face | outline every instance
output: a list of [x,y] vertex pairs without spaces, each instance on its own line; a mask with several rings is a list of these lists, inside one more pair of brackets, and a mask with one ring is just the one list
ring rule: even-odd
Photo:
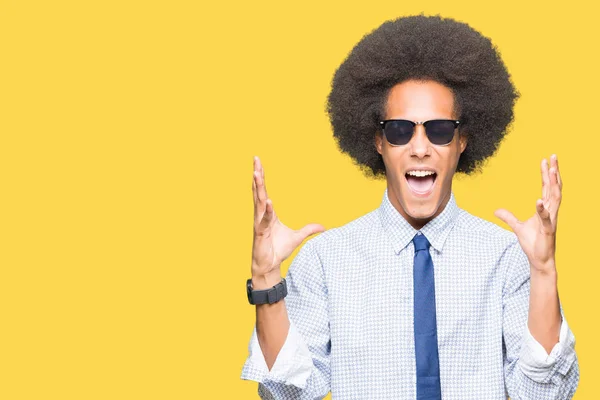
[[[423,125],[417,125],[409,144],[393,147],[379,131],[375,138],[375,145],[385,164],[388,193],[391,203],[415,229],[419,229],[442,212],[450,197],[452,181],[460,155],[466,147],[467,143],[466,137],[458,134],[458,129],[451,143],[445,146],[433,145],[428,139]],[[419,81],[409,80],[396,85],[389,91],[385,112],[385,119],[404,119],[416,122],[437,119],[458,119],[454,109],[454,96],[450,89],[443,85],[434,81]],[[433,175],[423,177],[413,176],[431,173],[423,171],[432,171]]]

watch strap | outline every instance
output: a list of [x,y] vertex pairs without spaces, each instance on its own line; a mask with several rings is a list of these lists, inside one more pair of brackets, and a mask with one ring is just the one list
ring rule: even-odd
[[287,295],[287,287],[286,282],[284,277],[278,284],[269,289],[261,290],[252,290],[252,280],[251,278],[247,280],[247,291],[249,303],[253,305],[262,304],[272,304],[281,300]]

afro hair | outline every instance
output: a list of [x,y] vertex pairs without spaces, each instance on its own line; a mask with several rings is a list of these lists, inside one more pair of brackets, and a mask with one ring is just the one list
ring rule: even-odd
[[373,136],[380,130],[378,122],[384,119],[386,101],[391,87],[406,80],[434,80],[448,87],[454,93],[456,114],[461,122],[460,134],[467,136],[467,147],[459,159],[456,171],[468,174],[481,169],[482,162],[495,153],[513,118],[513,108],[519,94],[513,84],[498,51],[490,40],[464,23],[449,18],[419,15],[389,20],[361,39],[335,73],[327,103],[327,110],[338,146],[353,159],[366,174],[376,178],[385,177],[385,168],[382,157],[376,150]]

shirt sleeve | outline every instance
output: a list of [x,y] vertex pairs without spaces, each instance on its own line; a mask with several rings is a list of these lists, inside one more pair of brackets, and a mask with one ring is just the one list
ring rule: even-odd
[[559,341],[548,354],[542,345],[534,338],[529,329],[527,329],[520,357],[520,367],[524,373],[536,382],[545,382],[552,379],[552,373],[555,366],[560,363],[558,369],[572,365],[576,356],[574,348],[575,344],[575,339],[563,315],[559,338]]
[[548,355],[545,350],[530,333],[527,325],[529,306],[530,282],[530,264],[516,238],[506,250],[500,262],[501,266],[506,272],[505,282],[503,290],[503,328],[505,383],[507,393],[511,399],[567,400],[573,397],[579,381],[579,367],[574,347],[575,339],[567,323],[561,306],[562,319],[559,341]]
[[321,399],[330,392],[330,369],[329,358],[331,345],[330,341],[328,311],[328,298],[322,265],[310,239],[300,250],[290,266],[286,278],[288,294],[284,300],[290,321],[290,330],[270,372],[267,366],[254,328],[248,347],[249,355],[243,367],[241,379],[258,381],[258,394],[263,399]]
[[248,348],[250,353],[243,368],[242,379],[254,380],[260,382],[267,380],[282,382],[287,385],[292,385],[305,389],[308,378],[312,371],[313,365],[311,353],[304,341],[299,335],[294,324],[290,320],[290,328],[286,339],[278,355],[274,364],[270,371],[268,368],[258,341],[255,326]]

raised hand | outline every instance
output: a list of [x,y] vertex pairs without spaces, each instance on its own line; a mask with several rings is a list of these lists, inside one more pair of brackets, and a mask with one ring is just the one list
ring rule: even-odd
[[296,231],[289,228],[281,222],[275,213],[271,199],[269,199],[266,191],[264,170],[258,157],[254,157],[254,163],[253,184],[252,184],[254,200],[254,231],[251,269],[254,289],[261,289],[271,287],[281,280],[280,265],[308,236],[326,230],[321,224],[309,224]]
[[562,184],[556,155],[552,155],[550,159],[550,169],[545,158],[541,164],[542,186],[542,198],[537,200],[536,205],[537,213],[526,221],[521,222],[510,212],[504,209],[496,210],[495,215],[509,225],[518,238],[520,245],[527,256],[532,268],[541,272],[553,272],[555,267],[555,255],[557,220],[562,194]]

